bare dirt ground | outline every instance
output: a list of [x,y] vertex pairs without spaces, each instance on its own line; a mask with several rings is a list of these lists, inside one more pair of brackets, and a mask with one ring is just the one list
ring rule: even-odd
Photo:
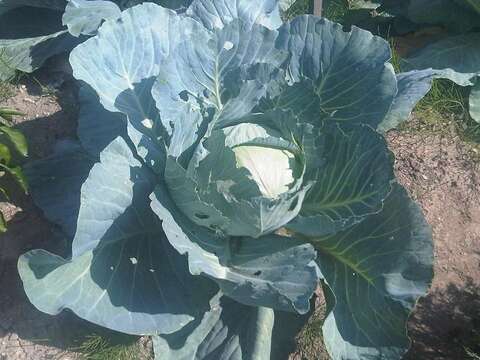
[[[0,237],[0,360],[45,360],[49,359],[72,360],[77,358],[76,354],[66,350],[72,328],[78,327],[79,321],[72,315],[66,312],[57,317],[49,316],[38,311],[29,303],[24,293],[16,268],[16,261],[19,255],[30,249],[38,247],[48,247],[54,234],[52,227],[43,218],[41,213],[33,204],[30,198],[19,193],[13,187],[15,203],[0,203],[0,207],[4,212],[9,223],[9,231]],[[31,80],[21,81],[16,91],[16,95],[0,105],[18,109],[24,113],[24,117],[16,117],[15,122],[17,128],[23,131],[29,142],[30,160],[38,159],[46,156],[52,152],[54,144],[57,139],[75,136],[75,119],[74,94],[71,87],[62,92],[62,104],[54,96],[45,96],[44,91],[37,83]]]
[[[422,206],[429,222],[433,227],[435,246],[435,277],[429,295],[421,300],[408,325],[414,346],[406,357],[410,360],[462,360],[466,358],[461,339],[466,336],[480,316],[480,161],[475,161],[470,147],[462,142],[454,133],[440,134],[394,131],[389,134],[389,143],[396,156],[396,171],[400,181]],[[83,322],[69,313],[54,317],[40,313],[26,299],[16,269],[16,260],[20,254],[32,248],[51,246],[51,239],[55,237],[55,229],[45,221],[28,196],[16,195],[16,204],[0,203],[0,209],[6,210],[11,230],[0,239],[0,281],[0,360],[17,360],[78,359],[80,354],[70,351],[72,329],[83,326]],[[44,96],[38,84],[26,79],[18,88],[14,97],[0,105],[14,107],[27,115],[16,119],[17,127],[23,131],[29,140],[31,159],[42,158],[51,153],[56,139],[74,137],[76,124],[75,92],[72,86],[63,86],[59,100],[53,96]],[[312,342],[308,351],[299,351],[293,358],[324,359],[326,355],[319,348],[321,342],[314,336],[307,340]]]
[[399,180],[421,205],[428,221],[432,225],[435,248],[435,276],[428,296],[420,300],[409,324],[409,332],[414,344],[407,357],[411,360],[423,359],[442,360],[459,360],[468,359],[461,341],[468,338],[473,327],[478,329],[480,317],[480,161],[472,148],[462,142],[453,131],[449,134],[437,134],[400,132],[393,132],[389,134],[390,147],[396,156],[396,170]]

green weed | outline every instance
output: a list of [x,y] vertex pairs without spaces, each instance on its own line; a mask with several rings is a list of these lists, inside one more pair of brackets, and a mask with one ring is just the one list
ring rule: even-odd
[[459,86],[448,80],[434,80],[431,91],[419,102],[414,110],[414,114],[417,120],[412,127],[412,124],[407,122],[400,126],[400,130],[409,130],[436,133],[452,133],[452,130],[463,141],[472,145],[472,149],[475,153],[474,159],[480,158],[480,139],[480,125],[469,116],[468,109],[468,88]]
[[313,12],[313,0],[297,0],[283,15],[285,21],[291,20],[297,16],[305,14],[309,14]]
[[432,87],[428,94],[420,101],[415,110],[419,114],[427,115],[432,114],[446,115],[453,114],[461,117],[465,116],[468,108],[468,89],[459,86],[448,80],[434,80]]
[[145,350],[141,348],[138,337],[123,334],[114,332],[101,331],[86,335],[77,341],[78,344],[70,349],[81,354],[81,358],[85,360],[145,360],[150,359],[149,354],[145,354]]
[[347,0],[323,0],[323,9],[322,16],[330,20],[335,22],[342,23],[349,9],[349,5]]
[[2,81],[0,81],[0,103],[4,102],[15,94],[13,85],[10,84],[10,83]]
[[396,74],[401,72],[400,64],[401,60],[401,58],[397,51],[396,42],[395,44],[395,40],[393,37],[388,40],[390,45],[391,51],[392,56],[390,62],[392,65]]

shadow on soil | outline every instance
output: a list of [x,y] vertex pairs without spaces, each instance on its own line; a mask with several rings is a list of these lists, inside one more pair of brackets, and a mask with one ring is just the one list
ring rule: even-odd
[[[419,301],[416,310],[409,323],[409,335],[412,340],[412,347],[404,359],[409,360],[480,360],[480,285],[474,283],[473,279],[467,279],[462,287],[450,284],[445,289],[433,292]],[[320,302],[314,314],[297,339],[297,350],[290,356],[290,360],[328,360],[329,356],[325,351],[321,336],[321,329],[323,324],[324,310]]]
[[442,360],[455,360],[476,359],[467,353],[469,351],[480,355],[480,286],[474,283],[472,279],[468,278],[462,287],[450,284],[446,288],[433,293],[419,301],[417,314],[421,314],[421,318],[414,315],[410,323],[409,330],[410,336],[413,340],[413,345],[406,359],[411,360],[423,359]]

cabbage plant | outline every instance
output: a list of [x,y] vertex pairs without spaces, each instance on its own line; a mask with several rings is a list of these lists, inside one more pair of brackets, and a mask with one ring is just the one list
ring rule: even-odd
[[66,309],[91,322],[127,334],[152,335],[157,359],[286,359],[288,344],[311,310],[311,299],[320,283],[328,303],[328,313],[322,329],[326,347],[333,359],[400,359],[410,345],[405,325],[418,297],[424,295],[432,278],[432,238],[421,210],[395,180],[392,156],[382,135],[392,111],[407,108],[409,93],[399,87],[391,65],[388,43],[357,27],[345,33],[340,25],[307,14],[282,24],[276,0],[195,0],[182,15],[150,2],[124,10],[118,19],[106,20],[95,35],[75,48],[69,56],[75,78],[81,81],[78,142],[61,142],[53,156],[30,165],[28,171],[35,200],[50,220],[60,226],[72,248],[59,255],[35,249],[20,257],[18,267],[28,298],[39,310],[54,315]]

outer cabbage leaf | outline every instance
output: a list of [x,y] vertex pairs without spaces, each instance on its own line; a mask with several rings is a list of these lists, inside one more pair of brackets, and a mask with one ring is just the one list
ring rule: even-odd
[[[161,134],[155,125],[158,121],[158,112],[150,93],[154,78],[158,75],[160,62],[170,54],[171,49],[188,35],[201,36],[205,31],[199,23],[187,17],[179,16],[174,12],[151,3],[147,3],[125,10],[122,14],[120,21],[104,23],[98,31],[98,35],[77,46],[71,54],[70,59],[75,77],[86,82],[96,91],[103,106],[110,112],[121,112],[127,116],[131,125],[128,129],[128,134],[137,147],[138,153],[153,167],[158,171],[162,167],[163,145],[157,139]],[[94,57],[89,55],[93,53],[98,55]]]
[[[94,165],[87,179],[82,186],[81,198],[76,231],[72,246],[73,257],[79,256],[87,251],[95,249],[105,233],[110,229],[114,221],[132,204],[132,200],[137,187],[141,189],[148,188],[153,180],[152,176],[135,157],[129,147],[122,138],[116,138],[100,155],[100,162]],[[116,174],[112,178],[111,174]]]
[[[384,200],[391,190],[391,183],[394,179],[393,166],[393,158],[383,138],[368,126],[355,126],[340,128],[335,125],[321,129],[314,145],[307,149],[310,153],[310,157],[318,160],[307,167],[306,181],[313,181],[314,185],[310,188],[304,201],[299,215],[287,226],[290,230],[310,236],[320,236],[335,233],[363,220],[366,216],[380,211]],[[319,159],[324,160],[318,164]]]
[[473,78],[480,73],[480,33],[472,33],[463,35],[452,36],[435,42],[418,51],[402,62],[402,68],[408,69],[425,69],[432,68],[435,70],[442,70],[441,76],[445,78],[449,79],[462,86],[466,86],[473,85]]
[[78,42],[78,40],[70,36],[66,30],[62,27],[61,20],[62,13],[60,11],[43,8],[25,7],[19,7],[0,15],[0,79],[6,80],[12,77],[17,69],[21,71],[29,73],[37,69],[43,64],[45,60],[52,56],[72,49]]
[[73,237],[76,231],[76,227],[80,202],[80,192],[82,184],[84,183],[95,160],[90,156],[76,143],[69,142],[58,144],[53,155],[41,160],[28,164],[25,168],[25,174],[29,182],[32,195],[36,205],[42,209],[47,219],[61,226],[63,230],[69,237]]
[[479,123],[480,123],[480,79],[478,78],[477,78],[476,82],[471,91],[469,99],[469,105],[470,115],[473,119]]
[[391,129],[395,128],[403,122],[407,120],[416,105],[430,90],[435,77],[442,76],[442,73],[431,69],[424,70],[415,70],[398,74],[397,73],[398,91],[391,108],[385,119],[381,122],[377,128],[379,132],[384,133]]
[[[74,75],[77,79],[85,81],[96,91],[103,106],[108,110],[114,112],[123,112],[134,120],[140,122],[147,118],[153,120],[150,109],[145,109],[141,95],[146,95],[148,91],[140,94],[135,91],[135,87],[149,79],[158,75],[160,65],[174,47],[188,35],[193,36],[198,32],[203,35],[205,31],[199,23],[186,17],[179,16],[173,11],[161,7],[152,3],[146,3],[123,11],[120,20],[116,22],[106,22],[100,28],[97,35],[75,48],[70,57]],[[92,53],[98,54],[94,58],[88,55]]]
[[304,77],[313,80],[314,89],[321,102],[317,110],[317,117],[319,121],[324,120],[342,122],[367,124],[375,128],[383,119],[388,111],[397,92],[395,75],[392,66],[386,62],[391,58],[389,44],[384,40],[354,26],[350,32],[344,32],[340,25],[321,18],[307,15],[298,17],[280,27],[277,47],[287,50],[291,55],[289,67],[289,73],[294,82],[300,82]]
[[154,337],[154,349],[157,359],[199,360],[214,359],[250,360],[270,358],[272,333],[274,322],[274,311],[268,308],[244,306],[223,296],[219,305],[199,319],[191,323],[175,334]]
[[255,24],[259,24],[271,29],[278,28],[282,23],[279,12],[278,4],[278,0],[258,0],[254,2],[247,0],[193,0],[186,14],[201,22],[207,29],[212,30],[215,28],[221,28],[233,20],[238,19],[245,23],[247,28]]
[[63,24],[68,27],[70,34],[77,37],[81,35],[94,35],[104,20],[111,19],[116,19],[120,17],[121,11],[119,7],[112,1],[98,0],[69,0],[62,18]]
[[[473,81],[475,74],[471,73],[465,74],[460,74],[455,72],[451,69],[435,70],[430,68],[422,70],[414,70],[398,74],[397,77],[399,90],[395,98],[391,108],[388,114],[378,127],[377,130],[382,133],[394,128],[408,119],[415,106],[428,92],[431,88],[434,79],[445,78],[453,80],[465,85]],[[469,100],[474,103],[470,105],[470,115],[475,119],[475,92],[473,89]],[[462,83],[467,80],[467,83]]]
[[[112,1],[102,0],[51,0],[1,0],[0,5],[0,48],[1,52],[0,79],[5,80],[11,78],[17,69],[24,72],[31,72],[39,68],[45,60],[54,55],[71,50],[76,45],[86,38],[75,39],[81,35],[94,35],[104,19],[116,19],[120,17],[120,10],[137,5],[143,2],[139,0],[116,0]],[[170,9],[184,10],[191,1],[185,0],[158,0],[154,2]],[[65,27],[61,27],[62,19]]]
[[244,360],[269,359],[286,359],[294,348],[293,340],[302,327],[308,319],[308,315],[301,316],[294,314],[277,311],[273,312],[271,309],[245,306],[223,297],[219,304],[201,318],[193,321],[181,330],[173,334],[153,337],[153,341],[156,358],[161,359],[195,360],[218,359]]
[[404,1],[392,0],[378,0],[382,5],[380,11],[386,11],[395,16],[401,21],[407,20],[407,21],[421,25],[439,25],[448,27],[449,30],[456,32],[466,32],[477,26],[480,19],[480,14],[478,0],[408,0]]
[[298,117],[300,122],[308,122],[313,123],[317,127],[322,125],[321,116],[321,100],[316,92],[316,88],[313,81],[309,79],[301,78],[299,81],[292,84],[284,71],[278,71],[277,74],[272,73],[270,77],[270,84],[267,88],[266,96],[260,102],[254,111],[265,112],[280,110],[292,113],[293,116]]
[[433,275],[433,256],[431,231],[420,209],[408,196],[404,189],[397,184],[392,193],[385,202],[383,211],[377,215],[373,215],[354,227],[331,236],[311,239],[318,252],[317,262],[327,284],[324,288],[327,298],[329,313],[323,326],[323,337],[328,351],[334,359],[354,359],[377,358],[400,359],[409,347],[410,342],[407,336],[406,325],[408,317],[418,298],[425,294]]
[[177,360],[233,359],[237,360],[278,359],[286,359],[294,349],[294,338],[308,319],[308,315],[301,316],[295,314],[278,311],[273,312],[271,309],[245,306],[223,297],[219,304],[201,318],[195,320],[179,331],[173,334],[153,337],[155,357],[164,360],[173,359]]
[[214,232],[204,227],[198,226],[187,218],[175,205],[170,198],[163,185],[158,185],[152,197],[152,209],[162,221],[163,228],[171,244],[182,254],[188,254],[191,273],[197,275],[203,274],[215,280],[224,294],[245,305],[266,306],[281,310],[292,311],[303,313],[307,312],[309,308],[309,300],[312,295],[317,283],[316,267],[312,261],[315,257],[315,253],[310,245],[299,242],[295,239],[276,235],[268,235],[258,239],[248,238],[226,238],[220,237]]
[[210,280],[192,276],[188,271],[186,258],[179,255],[169,244],[162,231],[160,222],[150,208],[148,196],[152,188],[147,169],[139,167],[139,162],[132,158],[129,147],[119,138],[112,142],[101,154],[101,163],[95,165],[82,189],[81,204],[77,232],[74,240],[71,260],[66,260],[42,250],[34,250],[21,257],[18,266],[27,295],[33,304],[42,311],[51,314],[58,314],[63,308],[69,308],[82,318],[117,331],[133,334],[151,334],[175,332],[209,308],[209,301],[218,289]]

